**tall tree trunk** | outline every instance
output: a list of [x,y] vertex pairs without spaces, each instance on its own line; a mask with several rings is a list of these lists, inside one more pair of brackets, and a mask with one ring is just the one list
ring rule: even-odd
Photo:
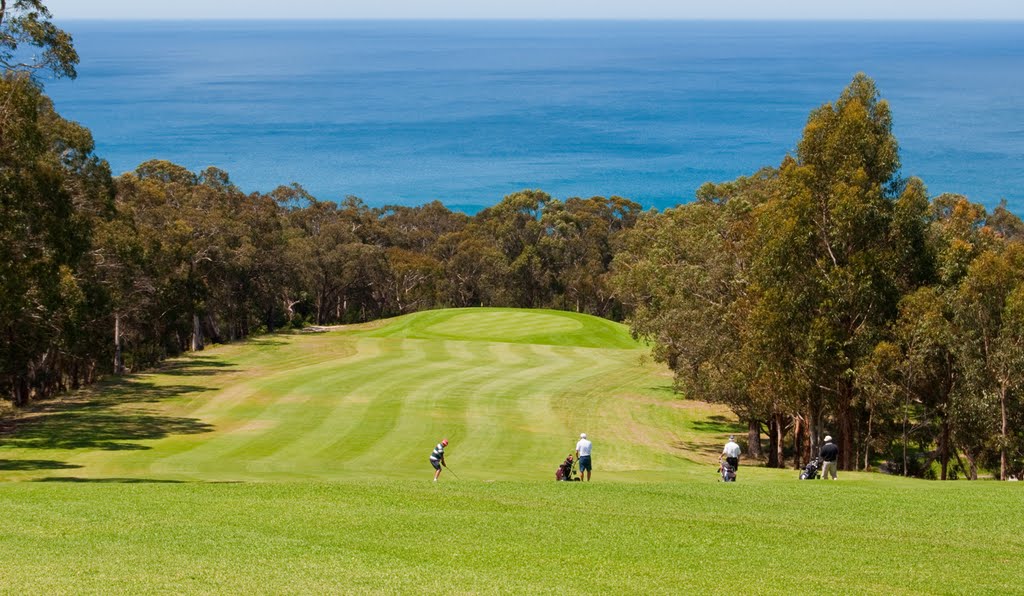
[[769,419],[769,440],[768,467],[779,467],[778,454],[778,446],[777,417],[773,414]]
[[204,350],[202,330],[198,313],[193,313],[193,331],[191,339],[191,351],[200,351]]
[[864,443],[864,462],[863,471],[869,471],[870,467],[870,451],[871,437],[873,418],[873,410],[868,410],[867,433]]
[[977,480],[977,464],[975,459],[970,451],[964,448],[964,456],[968,459],[969,467],[968,472],[968,476],[970,480]]
[[13,386],[14,393],[13,398],[14,405],[18,407],[23,407],[27,405],[29,398],[29,384],[25,375],[19,375],[15,380]]
[[799,416],[794,416],[794,428],[793,432],[794,436],[794,469],[800,470],[802,468],[803,458],[803,448],[805,429],[806,424],[804,422]]
[[949,452],[949,443],[950,437],[949,424],[944,414],[941,417],[942,420],[941,425],[940,444],[941,480],[947,480],[948,476]]
[[748,456],[754,459],[759,459],[763,457],[763,452],[761,446],[761,440],[760,436],[761,425],[760,421],[751,419],[752,420],[748,420]]
[[206,315],[206,326],[209,332],[205,336],[210,338],[213,343],[223,343],[223,337],[218,324],[212,312]]
[[119,313],[115,313],[114,346],[114,359],[113,366],[115,375],[124,375],[125,369],[123,360],[122,345],[120,327],[120,318]]
[[1001,438],[1000,451],[1000,480],[1006,481],[1007,477],[1007,447],[1008,428],[1007,405],[1007,388],[1003,382],[1000,388],[1001,429],[1000,434]]
[[908,424],[908,407],[905,403],[903,408],[902,435],[902,474],[904,477],[908,476],[908,455],[907,451],[908,437],[908,432],[907,428]]
[[820,411],[812,404],[808,409],[806,420],[808,429],[808,461],[816,458],[819,452],[820,446]]
[[784,435],[785,427],[783,414],[779,413],[773,414],[774,426],[773,456],[776,463],[776,467],[785,468],[784,453]]
[[842,390],[838,396],[839,437],[840,447],[838,467],[843,470],[852,470],[856,459],[853,449],[853,429],[851,388],[848,383],[844,383]]

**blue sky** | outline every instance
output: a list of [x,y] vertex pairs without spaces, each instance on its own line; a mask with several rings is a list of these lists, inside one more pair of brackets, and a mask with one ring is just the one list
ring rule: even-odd
[[250,18],[269,19],[292,18],[310,19],[379,18],[572,18],[647,19],[852,19],[995,20],[1024,20],[1024,1],[1018,0],[742,0],[352,0],[111,0],[44,0],[57,19],[183,19]]

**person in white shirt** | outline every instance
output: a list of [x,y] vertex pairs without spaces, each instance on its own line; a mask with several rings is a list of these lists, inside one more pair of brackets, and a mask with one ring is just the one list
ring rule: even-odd
[[722,453],[720,456],[720,464],[723,457],[730,466],[734,472],[738,469],[738,460],[741,450],[739,445],[735,441],[734,435],[730,435],[729,440],[725,445]]
[[588,440],[586,433],[581,433],[580,438],[576,446],[576,453],[579,471],[581,480],[585,475],[587,481],[590,481],[592,467],[591,460],[591,456],[592,442]]

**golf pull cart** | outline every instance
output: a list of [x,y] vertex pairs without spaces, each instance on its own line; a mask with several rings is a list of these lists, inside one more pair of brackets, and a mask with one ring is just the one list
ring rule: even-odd
[[820,474],[821,462],[820,458],[815,458],[808,462],[803,470],[800,474],[799,479],[802,480],[812,480],[820,478]]
[[736,469],[726,460],[721,461],[719,470],[721,477],[721,481],[726,482],[736,482]]
[[577,476],[576,463],[573,453],[570,453],[563,463],[559,465],[556,469],[555,477],[556,481],[579,481],[583,480]]

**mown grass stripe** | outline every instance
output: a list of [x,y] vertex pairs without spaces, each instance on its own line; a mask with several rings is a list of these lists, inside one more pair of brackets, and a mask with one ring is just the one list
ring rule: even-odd
[[[424,455],[443,435],[453,439],[453,458],[463,455],[478,468],[465,470],[470,478],[546,478],[553,464],[572,448],[581,429],[599,435],[598,449],[608,478],[629,479],[645,473],[654,478],[695,465],[678,457],[679,443],[696,441],[700,432],[653,388],[661,368],[637,361],[647,351],[630,338],[624,326],[572,313],[488,308],[426,312],[402,317],[373,328],[352,328],[326,334],[271,337],[238,345],[217,347],[170,364],[166,370],[143,378],[160,393],[149,399],[144,389],[110,412],[128,412],[152,426],[134,430],[108,449],[82,448],[50,451],[55,463],[0,472],[0,478],[33,478],[55,476],[228,480],[344,479],[378,477],[383,466],[393,478],[423,478]],[[0,444],[0,460],[45,459],[27,443]],[[635,435],[644,439],[629,443],[630,432],[616,430],[618,422],[658,427]],[[194,427],[201,430],[188,435],[162,431],[163,420],[169,429]],[[672,441],[677,426],[682,440]],[[499,449],[513,455],[491,455]]]
[[[404,357],[397,352],[385,350],[373,342],[358,348],[352,361],[339,360],[302,367],[282,373],[267,381],[269,387],[266,400],[224,404],[225,408],[211,419],[215,424],[224,419],[237,429],[235,421],[269,420],[277,423],[265,429],[247,432],[224,432],[194,447],[188,454],[178,455],[156,464],[154,470],[177,474],[214,473],[237,461],[237,472],[243,476],[256,476],[276,470],[256,462],[300,439],[312,440],[309,432],[317,423],[328,424],[346,421],[345,417],[332,417],[328,413],[344,406],[335,404],[334,393],[327,391],[327,387],[344,385],[349,392],[373,380],[373,372],[393,367],[393,360]],[[292,468],[300,468],[304,451],[298,450]],[[352,370],[362,370],[367,376],[356,377],[351,374]]]
[[375,396],[390,389],[381,383],[381,378],[403,367],[414,368],[422,358],[422,354],[410,354],[403,348],[405,340],[386,340],[369,349],[375,356],[355,367],[345,366],[327,374],[322,374],[295,386],[292,391],[269,405],[262,416],[272,417],[284,422],[260,437],[249,438],[227,455],[233,457],[243,457],[248,460],[247,469],[256,472],[300,472],[304,467],[316,469],[322,474],[336,468],[332,462],[314,457],[324,444],[335,442],[339,436],[360,431],[360,417],[365,419],[368,411],[375,407]]

